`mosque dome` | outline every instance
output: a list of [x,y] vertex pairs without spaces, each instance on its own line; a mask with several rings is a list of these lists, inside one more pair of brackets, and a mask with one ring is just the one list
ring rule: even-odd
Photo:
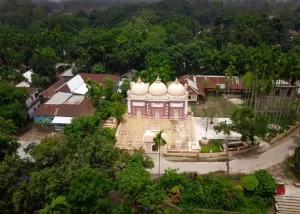
[[133,84],[131,88],[130,92],[135,95],[146,95],[148,92],[148,85],[141,81],[140,77],[137,82],[138,83]]
[[174,96],[184,96],[186,93],[185,87],[180,83],[179,82],[177,78],[176,78],[175,82],[171,84],[168,88],[168,91],[169,95]]
[[155,82],[150,85],[149,89],[149,93],[154,96],[161,96],[167,94],[168,90],[166,86],[159,78],[160,77],[158,77]]

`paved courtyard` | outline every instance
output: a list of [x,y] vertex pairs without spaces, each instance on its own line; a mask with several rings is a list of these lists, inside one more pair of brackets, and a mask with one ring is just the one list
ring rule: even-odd
[[[213,118],[213,124],[210,124],[211,120],[209,117],[208,119],[205,117],[195,117],[196,129],[197,136],[199,140],[203,137],[205,137],[209,139],[226,139],[226,136],[221,132],[222,133],[218,133],[214,130],[214,126],[216,126],[221,122],[225,121],[229,122],[230,120],[230,118]],[[242,136],[240,134],[235,132],[231,132],[229,138],[234,139],[238,139]],[[206,125],[207,127],[207,132],[206,129]]]
[[139,118],[133,118],[125,116],[119,127],[117,137],[117,142],[116,147],[123,149],[130,149],[144,147],[143,140],[143,134],[148,130],[164,130],[164,132],[167,136],[167,146],[170,146],[170,149],[181,150],[188,150],[188,142],[192,142],[192,125],[191,120],[193,119],[189,116],[187,120],[179,120],[161,119]]

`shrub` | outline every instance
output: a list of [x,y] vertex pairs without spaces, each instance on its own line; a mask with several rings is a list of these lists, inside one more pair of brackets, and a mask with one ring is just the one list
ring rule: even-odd
[[189,175],[185,173],[180,173],[176,172],[179,170],[175,169],[167,169],[160,179],[160,183],[163,188],[167,190],[175,186],[180,185],[184,187],[186,190],[186,187],[192,184],[191,180],[189,179]]
[[244,176],[241,180],[241,186],[248,191],[254,191],[257,186],[258,186],[259,182],[254,175],[247,175],[249,176]]
[[276,187],[276,183],[273,177],[265,170],[259,170],[255,172],[254,175],[258,181],[259,182],[257,187],[255,190],[255,194],[259,196],[268,198],[273,196],[275,192]]

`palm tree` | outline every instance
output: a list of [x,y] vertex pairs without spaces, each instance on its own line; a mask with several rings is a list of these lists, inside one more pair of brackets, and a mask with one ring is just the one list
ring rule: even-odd
[[203,82],[205,91],[207,90],[207,84],[208,86],[210,82],[208,82],[210,81],[205,79]]
[[94,81],[89,78],[86,82],[86,85],[88,90],[86,94],[86,96],[90,97],[91,101],[92,104],[94,108],[98,108],[100,103],[100,99],[103,95],[103,89],[99,83]]
[[61,214],[68,214],[72,212],[70,210],[71,208],[67,201],[65,197],[61,196],[59,196],[55,198],[51,201],[51,204],[46,204],[45,208],[40,210],[36,211],[37,214],[54,214],[52,213]]
[[216,95],[218,98],[219,94],[220,90],[221,90],[221,86],[218,84],[216,84],[214,88],[215,90]]
[[159,160],[159,176],[160,174],[160,147],[166,145],[167,143],[163,138],[162,136],[164,132],[165,131],[161,130],[156,134],[156,136],[157,137],[153,138],[154,145],[158,148]]

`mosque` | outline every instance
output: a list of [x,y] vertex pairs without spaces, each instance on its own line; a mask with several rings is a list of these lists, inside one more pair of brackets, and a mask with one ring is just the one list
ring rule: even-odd
[[127,91],[128,117],[145,118],[149,118],[178,119],[187,119],[188,113],[188,100],[189,94],[187,89],[187,85],[183,86],[177,79],[171,84],[167,87],[158,77],[155,82],[150,85],[149,83],[145,83],[139,78],[137,82],[132,84],[130,89]]

